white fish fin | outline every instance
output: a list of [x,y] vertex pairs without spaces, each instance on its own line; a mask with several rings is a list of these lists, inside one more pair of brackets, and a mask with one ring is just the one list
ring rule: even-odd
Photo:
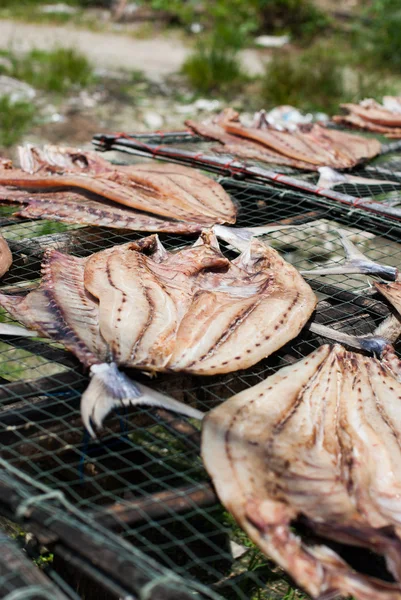
[[382,354],[389,345],[392,340],[384,334],[392,335],[390,328],[395,330],[394,321],[390,321],[386,319],[386,325],[381,328],[378,327],[373,334],[358,336],[351,335],[317,323],[311,323],[308,327],[310,331],[327,339],[329,339],[356,349],[361,349],[381,357]]
[[15,325],[6,323],[0,323],[0,335],[11,336],[32,337],[39,336],[38,332],[33,331],[20,326]]
[[318,171],[320,175],[319,179],[317,183],[317,187],[323,189],[330,189],[338,185],[346,183],[347,181],[346,177],[342,174],[336,171],[330,167],[324,166],[326,167],[319,167]]
[[92,437],[97,437],[91,423],[100,429],[105,417],[114,407],[136,405],[144,405],[160,407],[201,420],[205,414],[170,397],[149,388],[132,380],[123,373],[119,371],[115,363],[104,363],[91,366],[91,382],[81,398],[81,414],[84,425]]
[[346,257],[345,262],[340,265],[336,265],[332,267],[323,268],[319,268],[311,270],[300,270],[301,275],[316,275],[339,274],[349,274],[354,273],[358,274],[379,275],[384,278],[392,281],[396,280],[398,273],[397,268],[372,261],[368,258],[348,239],[344,233],[340,231],[341,242],[345,251]]

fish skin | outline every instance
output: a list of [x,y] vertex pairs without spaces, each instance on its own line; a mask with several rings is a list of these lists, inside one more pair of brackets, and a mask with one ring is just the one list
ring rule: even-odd
[[[401,600],[401,410],[401,364],[391,348],[386,349],[383,362],[347,351],[339,345],[332,347],[325,345],[294,365],[283,368],[259,384],[234,396],[205,415],[202,431],[202,458],[222,503],[256,544],[282,567],[314,598],[326,597],[324,594],[353,595],[360,600]],[[306,544],[290,528],[292,521],[300,517],[320,536],[376,551],[384,555],[396,583],[390,583],[356,572],[327,546]]]
[[43,151],[30,146],[20,149],[21,163],[28,169],[28,173],[4,171],[0,172],[0,184],[23,187],[46,188],[55,186],[80,188],[105,197],[120,204],[159,216],[187,221],[193,221],[209,219],[209,223],[220,222],[234,223],[236,218],[236,209],[229,196],[217,182],[189,167],[171,164],[159,164],[128,166],[116,166],[112,165],[94,153],[53,146],[45,147]]
[[175,252],[166,252],[155,235],[96,253],[85,259],[70,257],[54,251],[46,254],[43,270],[44,275],[40,288],[22,300],[10,301],[7,296],[0,295],[0,303],[26,326],[63,343],[87,365],[110,360],[124,366],[153,371],[181,371],[203,374],[226,373],[253,365],[279,348],[297,335],[313,312],[318,298],[295,268],[283,260],[276,251],[256,239],[250,241],[248,249],[231,262],[222,255],[215,235],[211,229],[203,232],[195,244]]
[[284,156],[268,150],[259,145],[261,147],[253,147],[249,144],[242,144],[237,141],[233,144],[228,144],[223,147],[215,147],[211,150],[220,154],[228,154],[247,159],[255,160],[267,163],[292,167],[310,171],[316,170],[316,165]]

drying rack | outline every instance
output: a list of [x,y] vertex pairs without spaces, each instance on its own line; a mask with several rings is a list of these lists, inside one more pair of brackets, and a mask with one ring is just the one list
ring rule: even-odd
[[[80,397],[89,377],[77,359],[60,345],[39,338],[0,337],[0,513],[9,523],[16,523],[0,554],[0,594],[6,598],[72,598],[131,598],[145,600],[186,600],[193,599],[262,600],[283,598],[292,585],[284,573],[258,551],[219,503],[199,457],[200,431],[197,423],[160,409],[135,408],[120,410],[108,417],[100,441],[91,441],[83,429],[79,412]],[[283,256],[301,270],[336,263],[343,257],[339,228],[371,259],[395,266],[401,265],[401,220],[396,198],[401,197],[401,185],[358,187],[347,185],[328,194],[316,192],[316,174],[286,169],[283,176],[261,164],[244,164],[228,156],[220,166],[208,143],[186,133],[143,136],[94,136],[97,149],[118,151],[112,158],[129,162],[157,157],[178,161],[213,173],[239,207],[237,227],[279,224],[269,240]],[[0,282],[3,293],[27,293],[38,285],[43,251],[51,247],[80,257],[142,236],[132,231],[67,225],[53,222],[21,220],[13,214],[19,207],[0,205],[0,231],[8,241],[13,254],[13,266]],[[250,369],[214,377],[179,374],[159,375],[149,385],[205,411],[306,355],[325,341],[305,329],[296,339]],[[307,278],[319,299],[316,321],[355,335],[369,333],[390,313],[387,303],[371,287],[365,275],[336,275]],[[354,170],[359,175],[401,183],[401,150],[397,142],[376,159]],[[176,249],[193,242],[194,237],[162,234],[161,239],[167,249]],[[147,375],[128,370],[129,375],[149,384]],[[234,251],[223,244],[223,252],[232,259]],[[32,558],[43,565],[40,571],[33,567]],[[10,322],[9,314],[2,312],[2,321]],[[281,224],[304,227],[279,229]],[[294,589],[292,599],[304,597]],[[26,531],[35,536],[27,544]]]

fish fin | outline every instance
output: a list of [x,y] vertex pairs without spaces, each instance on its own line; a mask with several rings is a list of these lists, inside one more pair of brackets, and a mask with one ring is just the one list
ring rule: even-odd
[[339,233],[346,256],[345,262],[340,265],[336,265],[332,267],[323,268],[319,268],[311,270],[300,270],[301,275],[317,275],[340,274],[349,274],[353,273],[357,274],[378,275],[385,279],[395,281],[398,274],[397,268],[372,261],[368,258],[348,239],[344,233],[340,232]]
[[317,187],[323,189],[330,189],[338,185],[346,183],[347,181],[346,177],[342,174],[328,166],[320,167],[319,166],[318,171],[320,175],[319,179],[317,183]]
[[201,420],[205,414],[170,397],[149,388],[132,380],[119,370],[115,363],[104,363],[91,366],[91,382],[81,398],[81,414],[84,425],[92,437],[97,437],[92,425],[100,429],[105,418],[112,409],[119,406],[142,405],[161,407],[194,418]]
[[4,335],[5,336],[11,336],[30,337],[34,337],[40,335],[36,332],[20,326],[7,323],[0,323],[0,336]]
[[401,324],[396,322],[396,318],[389,317],[371,334],[359,336],[351,335],[341,331],[316,323],[311,323],[308,327],[310,331],[320,336],[348,346],[352,348],[364,350],[380,357],[392,343],[401,334]]

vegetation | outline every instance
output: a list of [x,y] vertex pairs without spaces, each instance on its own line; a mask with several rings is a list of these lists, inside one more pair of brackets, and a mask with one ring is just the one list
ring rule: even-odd
[[367,16],[371,19],[371,24],[362,31],[358,29],[359,36],[368,41],[369,45],[367,52],[370,56],[373,62],[393,71],[401,72],[401,38],[400,34],[401,26],[401,5],[399,0],[374,0],[367,12]]
[[15,144],[25,132],[32,124],[34,119],[35,107],[30,103],[23,101],[12,101],[9,96],[0,97],[0,147],[9,147]]
[[35,88],[49,92],[64,93],[72,87],[85,87],[94,81],[93,69],[87,58],[76,50],[72,48],[60,48],[49,51],[33,50],[21,56],[11,52],[6,54],[7,61],[0,66],[0,73],[4,74],[26,82]]
[[337,112],[340,102],[357,101],[367,96],[372,97],[378,97],[392,90],[385,77],[379,75],[377,71],[368,70],[362,65],[360,56],[352,56],[349,52],[337,49],[337,41],[333,43],[319,42],[300,52],[281,52],[273,55],[272,60],[267,64],[265,73],[261,81],[261,105],[267,108],[282,104],[290,104],[307,111],[323,111],[329,114]]
[[244,37],[255,34],[268,32],[273,33],[280,33],[287,32],[299,38],[310,38],[320,33],[330,22],[326,15],[310,0],[206,0],[202,3],[192,2],[182,2],[182,0],[150,0],[151,6],[157,10],[162,10],[169,13],[175,17],[179,23],[187,26],[195,22],[200,23],[207,33],[217,29],[223,24],[230,24],[237,36]]
[[182,68],[183,75],[185,75],[190,86],[196,93],[207,94],[213,92],[219,92],[224,95],[228,92],[237,92],[241,84],[245,82],[247,78],[241,66],[238,56],[238,51],[241,43],[236,44],[229,38],[231,31],[217,30],[214,34],[205,38],[199,42],[195,51],[185,62]]

